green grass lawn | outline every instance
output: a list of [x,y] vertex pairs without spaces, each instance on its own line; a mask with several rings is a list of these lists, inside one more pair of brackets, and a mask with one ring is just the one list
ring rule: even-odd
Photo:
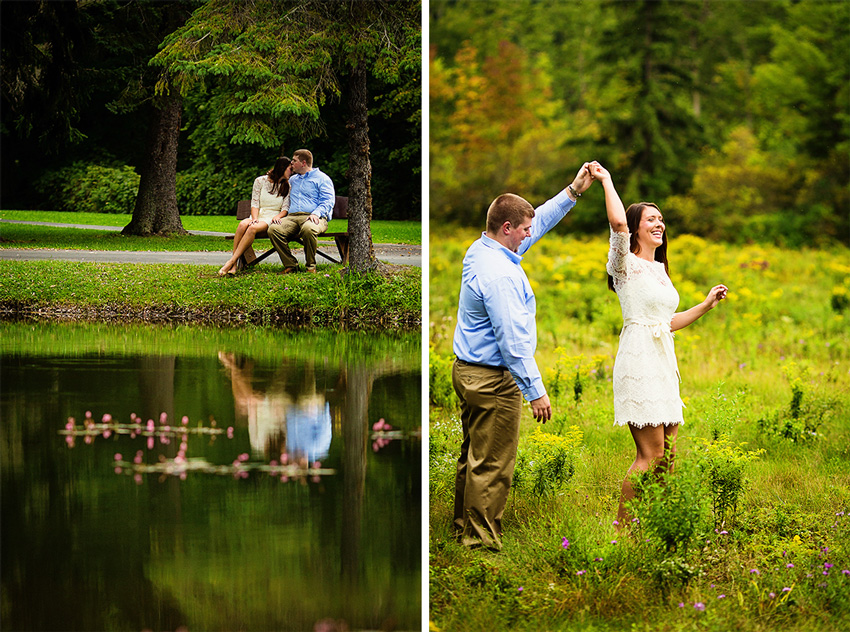
[[[0,247],[78,249],[125,250],[226,251],[232,247],[232,242],[216,237],[195,236],[163,238],[124,237],[111,231],[97,231],[89,229],[72,229],[0,223]],[[128,215],[88,213],[65,213],[46,211],[13,211],[0,211],[0,219],[121,227],[126,226],[131,219]],[[402,221],[373,220],[371,224],[373,243],[420,244],[422,231],[420,222]],[[187,230],[234,233],[237,223],[233,216],[185,216],[180,219]],[[347,220],[334,220],[329,225],[329,232],[339,232],[347,229]]]

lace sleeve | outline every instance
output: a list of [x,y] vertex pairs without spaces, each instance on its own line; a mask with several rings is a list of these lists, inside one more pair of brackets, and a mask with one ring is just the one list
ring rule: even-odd
[[260,196],[264,182],[265,182],[265,176],[261,176],[256,178],[253,185],[251,203],[251,208],[260,208]]
[[617,232],[611,229],[610,234],[608,260],[606,267],[606,272],[616,279],[624,280],[627,275],[627,256],[630,251],[630,233]]
[[284,211],[289,211],[290,201],[290,197],[288,193],[287,194],[282,201],[282,205],[281,210]]

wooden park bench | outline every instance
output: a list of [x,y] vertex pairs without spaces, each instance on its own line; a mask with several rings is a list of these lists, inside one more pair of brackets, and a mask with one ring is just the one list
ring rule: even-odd
[[[349,257],[349,232],[326,232],[318,235],[318,239],[333,238],[339,255],[339,261],[318,249],[317,254],[334,263],[347,265]],[[276,252],[273,246],[261,254],[257,256],[252,246],[248,248],[241,258],[239,267],[248,267],[256,265]],[[336,196],[331,219],[348,219],[348,197]],[[237,221],[251,217],[251,200],[242,200],[237,203],[236,212]],[[236,236],[232,235],[227,238],[232,239]]]

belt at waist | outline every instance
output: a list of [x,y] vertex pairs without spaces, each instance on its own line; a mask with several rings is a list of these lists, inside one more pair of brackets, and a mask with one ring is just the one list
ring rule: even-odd
[[478,363],[468,362],[456,357],[456,363],[457,363],[463,366],[472,366],[502,371],[507,370],[507,367],[502,366],[498,366],[488,365]]
[[664,354],[668,362],[680,381],[681,379],[678,369],[673,340],[674,336],[669,322],[652,322],[634,319],[628,319],[624,321],[623,329],[632,325],[637,325],[644,326],[649,328],[654,338],[659,339],[664,350]]

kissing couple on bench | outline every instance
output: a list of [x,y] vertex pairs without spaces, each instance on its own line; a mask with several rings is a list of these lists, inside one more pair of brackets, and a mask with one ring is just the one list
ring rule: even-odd
[[221,276],[236,274],[239,259],[250,248],[257,237],[269,237],[284,266],[283,274],[298,272],[298,262],[291,252],[288,245],[289,241],[300,241],[303,245],[307,272],[316,273],[317,236],[326,231],[331,218],[336,200],[334,185],[329,176],[313,166],[313,157],[311,152],[305,149],[298,149],[291,159],[281,156],[269,172],[255,179],[252,192],[251,207],[251,216],[240,222],[235,235],[232,256],[217,273]]

